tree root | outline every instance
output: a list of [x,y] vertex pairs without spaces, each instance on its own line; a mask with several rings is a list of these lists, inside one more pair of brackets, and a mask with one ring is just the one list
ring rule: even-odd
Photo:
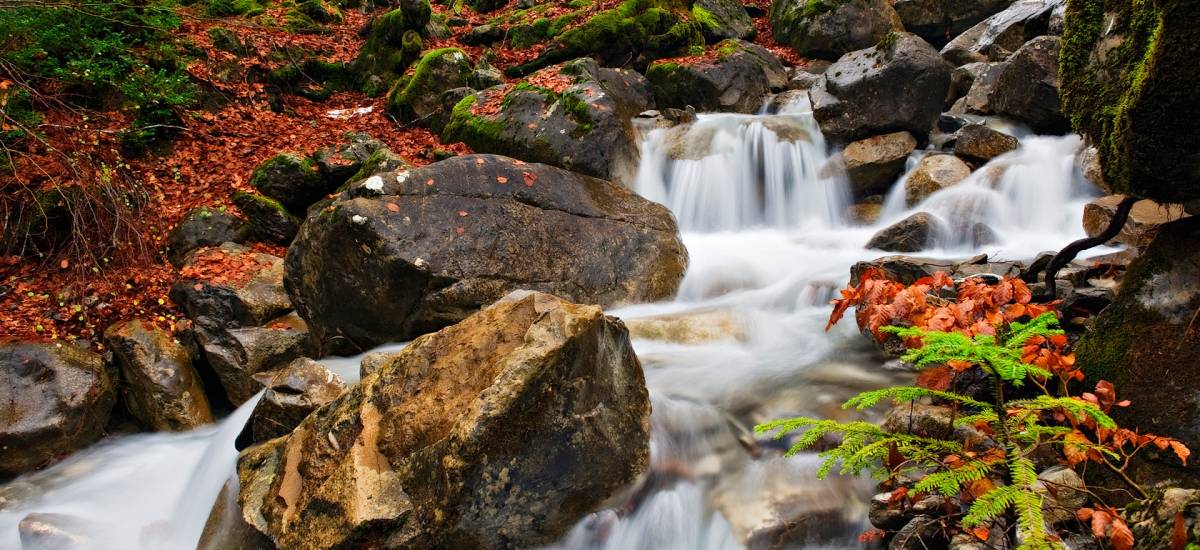
[[1050,301],[1056,298],[1056,274],[1076,257],[1082,251],[1102,245],[1117,236],[1126,223],[1133,205],[1139,199],[1127,196],[1117,205],[1116,210],[1107,227],[1099,234],[1093,237],[1076,240],[1065,247],[1052,258],[1045,270],[1045,298]]

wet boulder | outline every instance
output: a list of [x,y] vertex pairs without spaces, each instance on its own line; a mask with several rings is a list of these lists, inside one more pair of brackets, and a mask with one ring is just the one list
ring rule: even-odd
[[453,326],[412,341],[396,362],[375,372],[339,398],[309,415],[290,435],[245,450],[237,460],[242,518],[283,548],[309,549],[338,547],[471,548],[535,547],[555,541],[583,515],[592,511],[643,472],[648,464],[650,404],[641,369],[621,321],[605,316],[599,307],[573,304],[543,293],[518,292]]
[[222,210],[205,207],[201,207],[189,211],[180,222],[168,235],[166,245],[166,254],[170,262],[177,267],[182,266],[188,254],[196,249],[209,246],[217,246],[226,242],[242,242],[248,237],[248,227],[245,222]]
[[278,257],[254,251],[241,245],[227,243],[215,248],[206,248],[195,251],[181,270],[181,278],[171,289],[170,296],[197,325],[209,328],[231,328],[261,325],[293,309],[283,285],[283,260]]
[[974,86],[975,81],[983,75],[992,64],[985,62],[976,62],[957,67],[952,71],[950,88],[947,94],[946,105],[951,106],[955,104],[958,100],[966,96]]
[[847,145],[841,154],[854,196],[859,197],[886,193],[904,170],[908,156],[913,152],[917,145],[916,139],[909,132],[895,132],[852,142]]
[[[1121,244],[1137,248],[1144,248],[1149,245],[1161,225],[1186,217],[1182,204],[1162,204],[1146,199],[1135,202],[1127,220],[1120,232],[1110,243]],[[1106,229],[1115,213],[1118,204],[1124,199],[1124,195],[1110,195],[1093,200],[1084,207],[1083,225],[1088,236],[1097,236]]]
[[611,304],[659,300],[673,296],[688,262],[673,216],[662,206],[641,198],[620,185],[555,168],[492,155],[472,155],[451,158],[419,169],[377,176],[350,190],[305,224],[287,256],[287,289],[321,345],[344,351],[364,350],[386,342],[403,341],[457,322],[516,288],[552,292],[577,302]]
[[890,33],[903,30],[900,18],[888,0],[845,0],[837,2],[824,2],[816,0],[772,0],[769,19],[775,40],[790,47],[803,57],[813,57],[834,60],[846,53],[871,47],[880,42]]
[[1009,64],[1002,62],[995,63],[975,63],[961,67],[955,70],[962,70],[968,67],[976,66],[977,70],[965,95],[957,100],[950,109],[950,113],[958,115],[967,114],[973,114],[990,115],[996,112],[992,105],[992,94],[1001,75]]
[[721,42],[712,56],[655,62],[646,71],[658,108],[685,108],[690,106],[699,111],[715,111],[753,113],[761,108],[766,97],[774,90],[783,89],[787,83],[784,67],[777,56],[760,46],[744,41],[731,39]]
[[264,388],[274,376],[274,371],[284,367],[296,359],[315,354],[307,325],[294,312],[259,326],[212,330],[214,329],[197,328],[197,338],[210,368],[214,371],[221,383],[230,402],[238,406]]
[[144,321],[135,319],[110,326],[104,334],[106,344],[112,351],[120,367],[126,406],[132,414],[144,424],[157,431],[186,431],[213,421],[213,416],[199,375],[193,366],[190,352],[168,332]]
[[908,206],[915,206],[936,192],[959,183],[971,175],[971,168],[960,159],[952,155],[940,154],[934,154],[923,157],[915,169],[909,174],[904,183],[905,201]]
[[466,53],[457,48],[443,48],[429,51],[416,63],[414,73],[404,76],[387,95],[387,109],[405,122],[425,121],[441,110],[441,94],[451,89],[467,86],[473,71],[473,67]]
[[756,34],[754,23],[740,0],[697,0],[692,6],[691,10],[694,18],[700,23],[705,40],[709,43],[714,43],[729,39],[752,40]]
[[5,403],[4,414],[0,416],[0,475],[15,475],[36,469],[86,446],[101,436],[115,401],[114,386],[100,356],[92,352],[72,345],[28,342],[0,343],[0,402]]
[[893,5],[906,30],[914,33],[933,44],[941,45],[1010,5],[1013,0],[896,0]]
[[298,358],[276,372],[267,384],[263,396],[256,405],[249,421],[254,443],[258,443],[286,435],[302,422],[310,413],[340,396],[345,389],[345,382],[318,362],[307,358]]
[[1189,0],[1105,4],[1105,11],[1084,0],[1069,0],[1066,11],[1061,60],[1063,109],[1078,131],[1098,147],[1105,180],[1111,185],[1112,191],[1167,203],[1183,203],[1200,199],[1200,155],[1196,154],[1195,137],[1200,131],[1200,104],[1194,100],[1195,90],[1200,89],[1200,72],[1195,69],[1200,55],[1200,10]]
[[631,181],[637,165],[638,148],[630,119],[654,105],[648,81],[636,71],[602,68],[591,59],[582,59],[559,66],[546,68],[533,77],[540,85],[497,86],[465,97],[455,105],[442,135],[443,142],[463,141],[476,152],[506,155],[529,162],[545,163],[592,176],[617,181]]
[[291,242],[298,230],[299,220],[288,211],[280,202],[260,194],[238,191],[231,197],[234,204],[242,214],[246,216],[250,238],[259,241],[285,245]]
[[95,529],[95,525],[77,516],[55,513],[35,513],[25,516],[18,524],[17,529],[21,543],[21,550],[100,550],[100,546],[92,533]]
[[939,222],[930,214],[923,212],[918,212],[892,225],[877,232],[865,246],[867,248],[895,252],[909,253],[921,251],[928,247],[934,239]]
[[814,115],[826,136],[837,141],[850,141],[889,132],[907,131],[923,139],[935,125],[941,113],[944,99],[950,83],[951,68],[939,56],[935,49],[917,36],[909,33],[895,33],[875,46],[845,54],[825,72],[823,82],[810,90]]
[[1026,123],[1036,132],[1042,134],[1061,134],[1070,131],[1070,123],[1062,113],[1059,95],[1060,81],[1058,71],[1059,37],[1043,36],[1032,40],[1017,50],[1005,64],[988,97],[990,107],[993,112]]
[[941,55],[948,61],[957,66],[975,62],[990,61],[1002,61],[1030,40],[1047,33],[1051,17],[1056,7],[1060,6],[1064,0],[1019,0],[958,35],[941,50]]
[[982,164],[998,156],[1016,149],[1019,145],[1018,139],[1012,136],[989,127],[983,124],[968,124],[955,133],[954,150],[955,155],[972,162]]
[[[1200,387],[1195,350],[1200,349],[1200,330],[1196,330],[1196,311],[1200,309],[1200,239],[1200,218],[1190,217],[1161,226],[1144,253],[1129,265],[1113,302],[1094,319],[1092,327],[1075,346],[1077,361],[1089,378],[1109,380],[1119,389],[1119,398],[1132,400],[1133,406],[1113,412],[1121,426],[1194,443],[1200,437]],[[1167,452],[1150,460],[1140,461],[1131,469],[1131,475],[1138,483],[1177,481],[1193,487],[1200,482],[1200,469],[1192,462],[1185,468]]]

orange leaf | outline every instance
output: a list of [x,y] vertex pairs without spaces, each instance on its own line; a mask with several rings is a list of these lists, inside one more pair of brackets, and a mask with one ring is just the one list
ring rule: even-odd
[[496,176],[496,181],[501,184],[505,184],[508,180],[507,177],[503,176]]
[[1119,517],[1114,517],[1112,523],[1112,533],[1110,539],[1115,550],[1133,550],[1134,546],[1134,537],[1130,529],[1123,519]]
[[69,261],[65,259],[63,259],[60,263],[60,268],[65,269],[69,268]]
[[978,526],[971,531],[974,536],[978,539],[985,542],[987,541],[990,535],[990,529],[984,526]]
[[388,210],[394,213],[400,211],[400,207],[397,204],[389,202],[386,206]]
[[531,172],[524,172],[523,177],[525,186],[532,187],[537,179],[537,175]]
[[945,391],[949,389],[955,375],[953,370],[949,367],[945,366],[937,366],[923,369],[919,372],[916,381],[918,386],[938,391]]

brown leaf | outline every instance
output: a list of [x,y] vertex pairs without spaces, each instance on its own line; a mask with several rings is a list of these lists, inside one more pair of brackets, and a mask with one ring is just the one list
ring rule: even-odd
[[1187,546],[1187,541],[1188,535],[1186,526],[1182,512],[1177,512],[1174,518],[1174,522],[1172,531],[1171,546],[1171,550],[1185,550]]
[[1110,539],[1115,550],[1133,550],[1134,546],[1134,537],[1130,529],[1124,520],[1119,517],[1114,517],[1112,523],[1112,533]]

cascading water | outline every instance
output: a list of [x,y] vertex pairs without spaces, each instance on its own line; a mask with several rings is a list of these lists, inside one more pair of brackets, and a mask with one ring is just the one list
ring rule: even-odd
[[[774,417],[803,414],[845,419],[840,402],[857,391],[886,385],[905,375],[880,369],[878,357],[847,322],[826,334],[827,303],[853,263],[886,254],[862,248],[875,231],[916,211],[929,211],[951,228],[926,255],[963,257],[978,252],[956,230],[984,222],[1000,237],[982,251],[1009,258],[1026,258],[1081,237],[1081,208],[1091,192],[1073,165],[1079,139],[1024,137],[1021,148],[996,159],[961,185],[941,191],[912,208],[890,203],[878,224],[855,226],[846,221],[847,187],[805,105],[795,104],[774,115],[702,115],[690,126],[647,132],[635,190],[673,208],[692,261],[677,297],[670,302],[632,306],[610,311],[631,323],[691,319],[699,326],[718,326],[705,337],[634,341],[653,398],[651,472],[602,511],[583,518],[555,549],[738,549],[748,538],[769,537],[771,516],[795,519],[810,548],[857,548],[856,533],[865,528],[865,501],[872,483],[853,479],[816,480],[814,455],[783,459],[764,442],[755,443],[744,427]],[[247,403],[219,425],[182,434],[156,434],[114,438],[42,472],[24,476],[0,490],[0,549],[20,549],[17,523],[31,513],[63,513],[82,518],[100,549],[188,549],[194,547],[215,496],[234,468],[233,439],[251,411]],[[326,363],[349,381],[356,379],[357,362],[337,358]]]

